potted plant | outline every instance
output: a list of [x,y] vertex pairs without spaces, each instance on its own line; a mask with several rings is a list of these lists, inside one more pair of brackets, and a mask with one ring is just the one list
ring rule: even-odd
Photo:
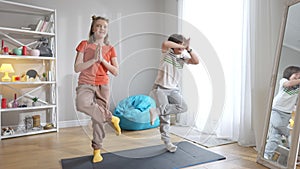
[[36,106],[38,99],[38,97],[36,97],[32,98],[33,103],[32,101],[32,106]]
[[42,81],[47,81],[47,73],[44,72],[42,75],[43,79],[42,77]]

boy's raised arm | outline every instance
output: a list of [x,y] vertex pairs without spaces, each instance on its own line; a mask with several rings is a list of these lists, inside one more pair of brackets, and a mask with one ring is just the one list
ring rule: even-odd
[[180,48],[185,49],[185,46],[180,44],[174,43],[176,42],[169,41],[165,41],[162,43],[162,47],[161,48],[163,53],[168,52],[166,51],[170,48]]

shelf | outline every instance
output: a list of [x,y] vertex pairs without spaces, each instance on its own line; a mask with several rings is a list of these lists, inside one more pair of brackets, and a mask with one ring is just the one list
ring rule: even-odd
[[0,85],[25,85],[23,84],[30,85],[35,85],[50,84],[54,84],[57,82],[53,81],[41,81],[39,82],[0,82]]
[[46,32],[42,32],[27,30],[20,29],[14,28],[0,27],[0,32],[6,33],[9,34],[20,34],[20,36],[34,36],[32,37],[36,36],[36,38],[39,38],[43,36],[48,36],[52,37],[56,35],[53,33]]
[[44,105],[42,106],[26,107],[10,108],[0,109],[1,112],[9,112],[27,110],[34,110],[43,109],[56,108],[56,105]]
[[12,135],[2,136],[0,137],[3,139],[18,137],[22,136],[26,136],[30,135],[39,134],[51,132],[56,132],[57,130],[57,128],[52,128],[54,129],[49,129],[45,130],[43,129],[35,131],[25,132],[16,133]]
[[49,15],[55,11],[56,10],[40,7],[24,4],[22,4],[14,2],[4,1],[0,1],[0,10],[1,12],[14,13],[30,14],[35,15]]
[[20,55],[16,56],[18,55],[0,55],[0,59],[14,59],[19,60],[23,59],[34,60],[54,60],[57,58],[53,57],[48,57],[36,56]]
[[[27,116],[39,115],[44,118],[40,119],[41,124],[47,124],[51,123],[55,128],[48,129],[36,128],[26,131],[22,129],[17,130],[13,135],[4,136],[0,134],[0,141],[2,139],[52,132],[58,132],[58,121],[57,123],[58,115],[58,90],[57,81],[55,81],[57,73],[57,58],[56,11],[55,9],[51,9],[15,2],[0,0],[0,39],[4,42],[2,47],[8,47],[11,53],[13,49],[18,48],[27,47],[29,54],[31,49],[35,49],[42,44],[42,38],[47,39],[47,48],[51,49],[53,57],[22,55],[6,55],[0,54],[0,64],[9,63],[13,65],[16,76],[22,74],[22,75],[32,69],[44,74],[49,81],[40,81],[37,79],[28,78],[22,81],[7,81],[0,81],[0,94],[2,97],[7,99],[6,107],[10,107],[13,101],[11,97],[15,94],[16,100],[20,103],[26,103],[27,107],[8,108],[2,109],[0,107],[0,127],[11,126],[18,124],[18,127],[26,126],[24,119]],[[37,106],[31,106],[32,99],[38,96],[39,97]],[[34,28],[39,22],[43,29]],[[42,31],[34,31],[36,30],[44,30]]]

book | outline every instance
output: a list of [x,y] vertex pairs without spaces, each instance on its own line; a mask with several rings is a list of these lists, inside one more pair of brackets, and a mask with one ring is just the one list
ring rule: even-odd
[[50,21],[50,23],[49,21],[46,29],[45,32],[47,32],[51,33],[53,29],[52,30],[54,23]]
[[44,21],[42,26],[39,31],[42,32],[46,32],[46,30],[48,26],[49,22],[48,21]]
[[40,19],[37,24],[35,31],[40,31],[42,26],[44,22],[44,20]]

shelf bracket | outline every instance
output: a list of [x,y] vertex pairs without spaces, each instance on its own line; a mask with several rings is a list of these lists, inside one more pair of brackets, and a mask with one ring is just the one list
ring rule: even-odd
[[32,48],[28,47],[35,44],[39,42],[38,41],[34,41],[30,43],[26,44],[24,44],[19,41],[4,33],[0,31],[0,35],[1,34],[12,41],[21,46],[25,46],[30,50],[32,50]]
[[[39,90],[40,89],[44,86],[46,86],[44,85],[46,84],[42,85],[38,87],[37,87],[34,89],[22,94],[22,95],[17,98],[17,100],[19,100],[24,97],[32,99],[35,97],[30,94],[32,93]],[[21,93],[20,91],[15,88],[8,85],[3,85],[19,93]],[[48,105],[49,103],[43,100],[39,99],[38,98],[38,102]],[[13,102],[13,100],[8,103],[12,104]]]

